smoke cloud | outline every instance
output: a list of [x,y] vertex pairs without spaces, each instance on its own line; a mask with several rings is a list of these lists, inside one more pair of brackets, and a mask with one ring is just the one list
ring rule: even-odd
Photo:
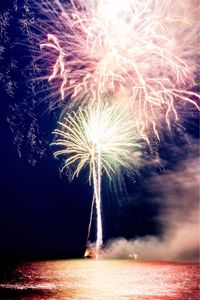
[[144,260],[198,260],[199,252],[199,178],[198,180],[199,171],[198,144],[192,148],[192,154],[188,155],[187,159],[178,163],[174,170],[167,171],[162,175],[157,176],[148,183],[150,188],[158,192],[160,196],[155,201],[161,202],[162,206],[161,212],[159,218],[160,222],[164,228],[164,234],[159,237],[154,237],[150,236],[135,240],[128,240],[121,238],[109,241],[105,250],[105,258],[128,258],[131,254],[136,253],[138,254],[138,258]]

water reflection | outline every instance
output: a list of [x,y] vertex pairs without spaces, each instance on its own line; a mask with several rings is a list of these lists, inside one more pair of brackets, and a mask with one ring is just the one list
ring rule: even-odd
[[198,264],[172,263],[158,263],[152,262],[144,263],[131,260],[68,260],[66,261],[58,261],[36,262],[20,264],[13,266],[7,266],[0,274],[0,299],[86,299],[102,300],[106,299],[115,300],[121,299],[142,300],[199,300],[198,279]]

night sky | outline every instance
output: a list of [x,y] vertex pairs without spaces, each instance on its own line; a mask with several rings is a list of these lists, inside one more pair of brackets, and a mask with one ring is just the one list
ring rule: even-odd
[[[39,101],[32,107],[31,89],[27,86],[25,69],[30,59],[30,54],[25,43],[19,44],[20,34],[18,18],[20,13],[14,11],[12,1],[1,1],[0,7],[2,17],[8,9],[11,16],[5,33],[1,25],[0,44],[4,49],[1,55],[0,65],[0,135],[1,139],[0,158],[0,256],[27,258],[33,257],[46,258],[56,258],[81,257],[85,250],[92,195],[92,188],[87,181],[87,170],[77,179],[70,183],[66,175],[59,173],[59,161],[54,159],[49,144],[52,140],[52,132],[56,125],[59,113],[58,109],[52,112],[48,112],[48,103]],[[127,187],[127,193],[123,195],[114,193],[106,179],[103,179],[103,218],[104,240],[123,238],[128,241],[148,237],[157,237],[162,241],[170,225],[170,212],[166,228],[163,224],[163,211],[169,207],[164,190],[166,185],[174,196],[176,206],[179,210],[179,198],[188,193],[188,188],[179,190],[180,184],[176,188],[167,180],[180,172],[190,172],[187,168],[198,158],[198,116],[197,112],[192,112],[183,122],[182,132],[175,128],[171,135],[167,133],[166,124],[163,128],[163,139],[160,144],[156,146],[160,154],[161,168],[152,164],[153,158],[149,156],[149,150],[145,146],[142,155],[147,164],[141,163],[137,171],[132,174],[127,174],[124,179]],[[187,203],[188,207],[197,206],[198,199],[194,196],[191,201]],[[189,258],[196,257],[197,250],[195,244],[188,255]],[[95,222],[93,222],[92,239],[95,240]],[[35,95],[34,100],[40,99]],[[14,61],[16,66],[11,66]],[[189,107],[190,112],[194,109]]]

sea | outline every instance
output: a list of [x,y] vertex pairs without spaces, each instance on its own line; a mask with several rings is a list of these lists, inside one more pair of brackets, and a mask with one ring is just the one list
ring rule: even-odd
[[97,300],[158,300],[200,300],[199,287],[199,263],[171,262],[143,262],[132,259],[117,260],[91,259],[77,259],[75,260],[38,261],[15,263],[1,263],[0,272],[0,300],[14,299],[27,300],[31,299],[35,300],[39,299],[66,300],[70,299],[77,300],[88,300],[92,299]]

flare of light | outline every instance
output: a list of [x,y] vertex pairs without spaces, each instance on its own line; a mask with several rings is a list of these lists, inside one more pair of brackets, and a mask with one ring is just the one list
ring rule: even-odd
[[92,106],[80,107],[75,112],[67,113],[59,123],[60,127],[54,131],[56,139],[53,145],[61,147],[60,150],[55,151],[54,156],[64,156],[64,164],[63,169],[73,166],[73,177],[78,176],[81,170],[87,166],[89,169],[89,182],[93,184],[93,200],[96,204],[97,220],[96,258],[99,257],[103,240],[102,226],[101,209],[101,179],[103,172],[111,179],[113,173],[117,172],[122,166],[127,168],[134,164],[131,154],[140,148],[139,138],[139,134],[135,132],[130,112],[127,108],[122,108],[118,105],[113,104],[109,105],[99,100],[98,104]]

